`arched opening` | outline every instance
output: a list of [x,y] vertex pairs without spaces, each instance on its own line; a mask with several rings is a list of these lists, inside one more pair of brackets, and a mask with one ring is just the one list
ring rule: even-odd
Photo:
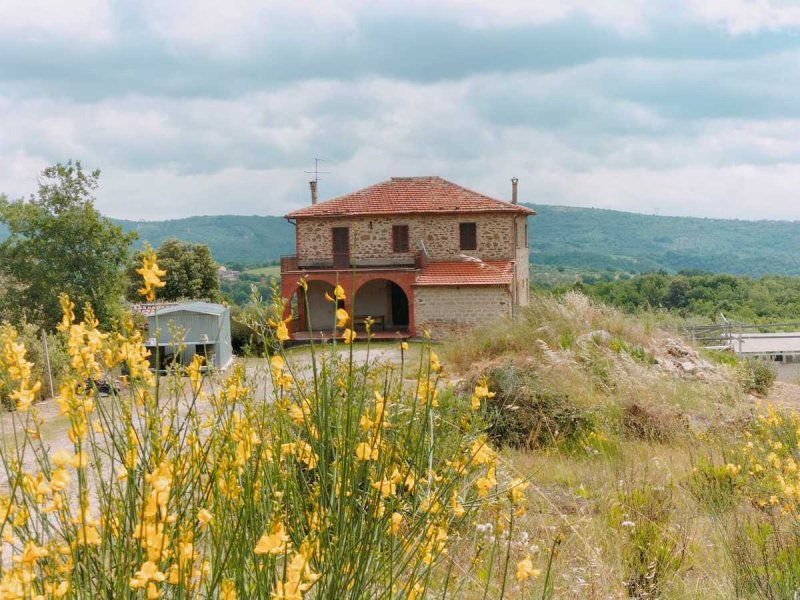
[[334,287],[326,282],[314,280],[307,282],[307,292],[302,287],[298,287],[291,301],[293,321],[295,322],[295,331],[308,331],[309,320],[311,327],[311,331],[328,331],[333,329],[335,316],[335,305],[324,297],[326,293],[332,297],[334,293]]
[[375,321],[374,330],[405,329],[409,326],[409,298],[401,287],[394,282],[387,279],[374,279],[361,286],[356,293],[353,306],[354,319],[357,327],[363,328],[363,320],[367,317],[372,317]]

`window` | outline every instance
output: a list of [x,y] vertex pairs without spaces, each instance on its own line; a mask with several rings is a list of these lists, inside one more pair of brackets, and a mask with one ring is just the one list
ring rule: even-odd
[[460,239],[460,250],[477,250],[477,240],[476,223],[459,223]]
[[409,252],[409,232],[408,225],[394,225],[392,228],[392,245],[394,253],[405,253]]

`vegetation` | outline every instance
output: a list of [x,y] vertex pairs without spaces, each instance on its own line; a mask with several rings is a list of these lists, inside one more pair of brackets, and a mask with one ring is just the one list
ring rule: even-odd
[[[207,245],[183,243],[175,239],[167,239],[155,250],[158,262],[167,272],[164,282],[165,286],[160,290],[159,299],[166,301],[174,301],[186,299],[200,299],[210,301],[218,301],[220,294],[220,285],[217,271],[218,267]],[[140,250],[133,255],[127,268],[128,286],[127,296],[130,301],[140,299],[141,276],[136,272],[141,265],[145,251]]]
[[[258,309],[269,320],[261,325],[279,349],[258,375],[249,375],[241,365],[220,378],[206,370],[199,356],[184,370],[172,370],[164,377],[151,373],[139,330],[126,320],[117,332],[103,332],[89,307],[77,321],[74,304],[63,294],[61,330],[70,359],[57,402],[68,429],[62,439],[49,440],[32,402],[37,383],[17,332],[9,325],[0,326],[0,386],[16,406],[3,422],[13,434],[0,445],[4,490],[0,498],[0,533],[10,558],[0,577],[3,598],[59,597],[238,598],[448,598],[541,596],[551,578],[548,570],[542,585],[535,564],[551,562],[549,556],[532,556],[527,546],[514,546],[515,524],[525,513],[527,481],[507,472],[482,433],[482,401],[490,392],[478,385],[469,400],[458,396],[441,381],[443,366],[427,344],[416,364],[389,365],[356,361],[353,344],[312,347],[310,371],[295,367],[281,346],[288,336],[280,305]],[[165,275],[152,252],[143,256],[143,293],[151,302]],[[102,399],[92,382],[125,370],[125,390]],[[349,316],[339,308],[335,324],[350,341]]]
[[8,228],[9,236],[0,246],[0,276],[12,283],[13,293],[0,294],[0,313],[17,324],[26,321],[51,330],[60,319],[60,310],[56,296],[60,292],[68,293],[77,304],[79,315],[86,303],[92,306],[98,319],[105,325],[118,316],[124,283],[122,269],[127,260],[128,248],[136,234],[124,234],[120,228],[101,216],[94,207],[93,191],[98,187],[99,171],[85,172],[79,162],[70,162],[46,168],[41,174],[37,194],[27,199],[12,201],[0,196],[0,221]]
[[[769,394],[769,373],[754,374],[763,364],[744,364],[729,356],[701,356],[658,327],[659,317],[647,312],[632,316],[573,292],[557,296],[536,293],[516,323],[495,323],[449,341],[442,354],[468,383],[485,382],[493,395],[485,401],[488,430],[513,469],[532,476],[533,506],[515,525],[531,534],[530,542],[543,549],[554,547],[552,597],[609,598],[790,598],[800,583],[800,564],[796,550],[799,508],[796,465],[800,419],[792,412],[756,407],[747,395],[755,379],[762,379],[761,394]],[[672,368],[685,360],[701,366],[697,372]]]
[[219,216],[200,216],[164,221],[137,221],[115,220],[124,230],[137,232],[142,243],[147,242],[155,248],[168,239],[176,238],[188,243],[208,244],[216,260],[239,270],[273,261],[282,255],[295,253],[294,227],[281,217],[273,216],[254,216],[221,215]]
[[686,272],[674,275],[663,273],[647,273],[624,279],[587,285],[571,286],[604,303],[634,312],[663,309],[683,317],[699,317],[716,321],[721,313],[731,320],[754,323],[800,321],[800,278],[784,276],[767,276],[757,279],[716,274]]

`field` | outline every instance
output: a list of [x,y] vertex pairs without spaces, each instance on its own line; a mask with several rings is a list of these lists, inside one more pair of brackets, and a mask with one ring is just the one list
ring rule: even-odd
[[248,269],[242,272],[245,274],[250,275],[270,277],[276,277],[280,276],[280,265],[272,265],[270,266]]

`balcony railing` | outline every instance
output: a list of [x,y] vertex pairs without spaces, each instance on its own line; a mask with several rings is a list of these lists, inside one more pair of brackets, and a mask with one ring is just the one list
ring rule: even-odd
[[296,255],[283,255],[280,259],[280,269],[282,273],[284,272],[295,271],[299,270],[298,259]]
[[345,256],[338,256],[325,259],[302,259],[295,255],[283,255],[280,260],[281,272],[325,270],[348,270],[354,267],[362,269],[389,268],[420,268],[424,265],[421,256],[392,257],[377,260],[355,259]]

